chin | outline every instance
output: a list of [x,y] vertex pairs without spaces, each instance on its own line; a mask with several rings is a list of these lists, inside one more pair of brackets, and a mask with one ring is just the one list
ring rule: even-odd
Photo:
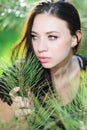
[[51,69],[52,67],[53,66],[47,65],[42,64],[43,67],[47,69]]

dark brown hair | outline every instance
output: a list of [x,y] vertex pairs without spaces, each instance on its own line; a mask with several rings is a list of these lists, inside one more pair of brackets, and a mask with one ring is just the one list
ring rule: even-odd
[[21,46],[22,48],[22,52],[25,57],[28,57],[30,52],[34,53],[31,40],[31,32],[34,19],[36,15],[45,13],[46,12],[63,20],[66,21],[71,34],[72,35],[76,35],[77,39],[78,44],[73,48],[73,53],[75,54],[77,51],[80,45],[80,41],[78,41],[78,35],[77,37],[76,32],[77,30],[81,30],[81,24],[78,12],[74,5],[68,2],[61,1],[53,2],[45,1],[47,2],[41,2],[36,5],[31,11],[28,18],[27,17],[27,22],[24,24],[26,25],[25,30],[23,33],[23,36],[21,40],[14,48],[12,52],[12,59],[14,59],[18,57]]

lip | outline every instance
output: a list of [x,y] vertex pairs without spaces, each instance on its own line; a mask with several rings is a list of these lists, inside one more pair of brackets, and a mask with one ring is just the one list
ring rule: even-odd
[[45,63],[49,62],[50,58],[51,57],[39,57],[40,62]]

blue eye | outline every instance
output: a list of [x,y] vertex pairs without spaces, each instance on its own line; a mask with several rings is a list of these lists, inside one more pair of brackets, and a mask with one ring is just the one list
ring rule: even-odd
[[51,40],[55,40],[59,37],[54,35],[50,35],[47,37]]

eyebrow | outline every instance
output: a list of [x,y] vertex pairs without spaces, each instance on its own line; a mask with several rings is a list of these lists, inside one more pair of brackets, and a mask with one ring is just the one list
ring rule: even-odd
[[[57,31],[50,31],[46,32],[46,34],[50,34],[55,33],[59,34],[59,32]],[[32,33],[39,34],[37,32],[33,31],[30,32]]]
[[30,32],[32,33],[39,34],[33,31]]
[[56,33],[59,34],[59,32],[57,31],[48,31],[50,32],[46,32],[46,34]]

